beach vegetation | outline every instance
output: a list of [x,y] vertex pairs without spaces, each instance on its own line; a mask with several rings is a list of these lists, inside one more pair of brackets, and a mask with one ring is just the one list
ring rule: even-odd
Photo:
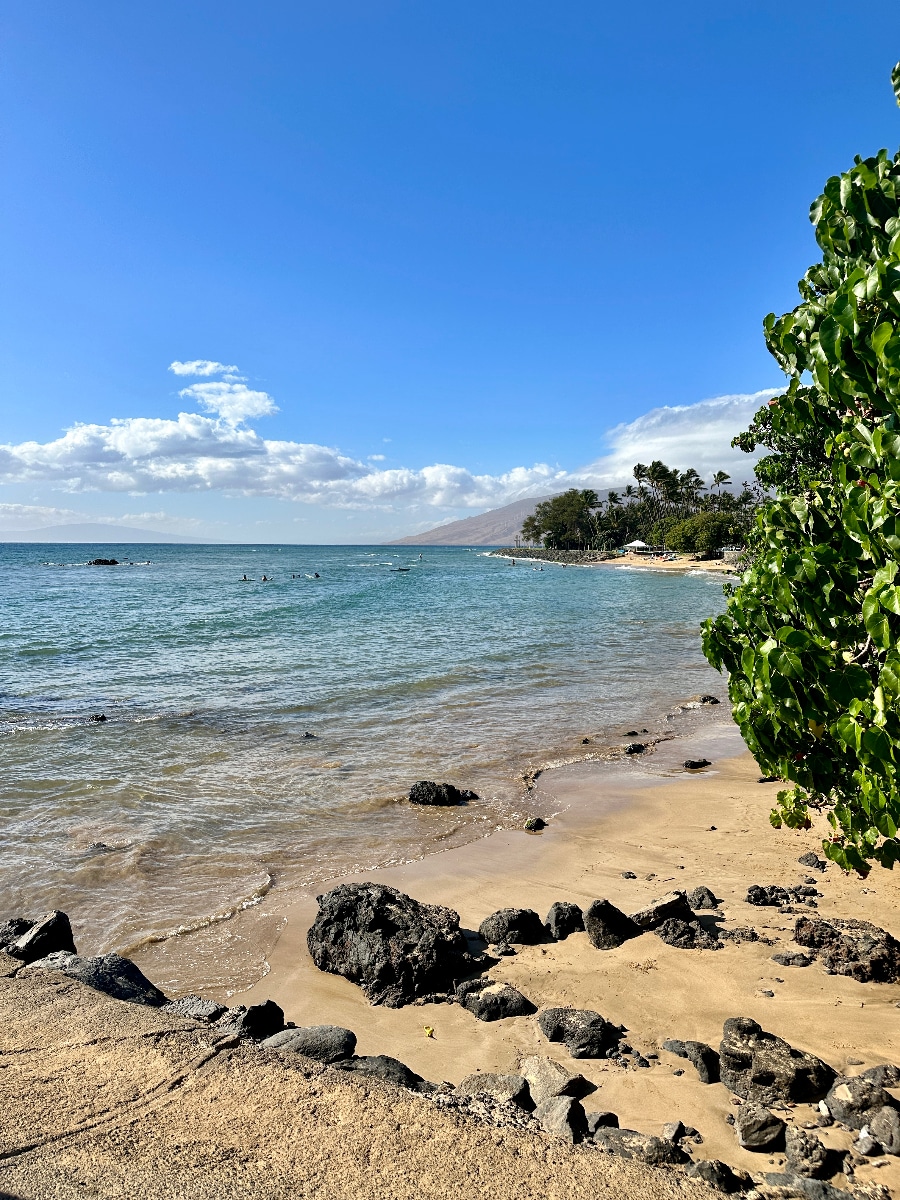
[[740,491],[722,490],[721,484],[730,478],[723,472],[717,473],[721,480],[715,491],[710,490],[698,472],[691,467],[682,472],[657,460],[647,466],[639,463],[633,468],[636,486],[628,484],[622,491],[610,490],[604,500],[592,489],[570,489],[537,505],[533,513],[523,522],[521,535],[526,543],[556,550],[613,551],[636,539],[656,546],[713,557],[724,544],[743,543],[749,535],[762,494],[759,488],[746,482]]
[[[889,867],[900,857],[900,325],[900,156],[883,150],[829,180],[810,211],[821,256],[799,282],[800,302],[789,314],[765,317],[763,335],[788,380],[783,394],[768,401],[736,443],[749,451],[761,444],[771,452],[755,468],[759,485],[775,491],[759,512],[751,542],[751,565],[730,592],[725,613],[704,625],[704,651],[713,665],[727,672],[735,719],[762,771],[786,781],[770,819],[775,826],[809,827],[813,811],[825,811],[832,831],[823,844],[825,855],[843,867],[865,874],[873,861]],[[900,105],[900,63],[892,76]]]

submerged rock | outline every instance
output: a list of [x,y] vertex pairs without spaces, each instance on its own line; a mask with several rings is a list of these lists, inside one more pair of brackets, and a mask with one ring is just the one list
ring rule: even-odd
[[868,922],[857,920],[800,916],[795,924],[794,939],[799,945],[817,950],[819,961],[828,973],[848,976],[860,982],[896,982],[900,977],[900,943],[888,932]]
[[96,990],[120,1000],[160,1007],[168,1003],[168,998],[154,985],[146,977],[132,961],[114,953],[92,957],[63,952],[57,952],[30,964],[25,970],[31,972],[58,971]]
[[591,942],[596,948],[605,950],[615,948],[632,938],[639,936],[643,930],[628,916],[604,898],[593,902],[584,914],[585,927]]
[[557,901],[551,907],[548,913],[545,924],[548,931],[553,939],[558,941],[563,940],[571,934],[585,930],[583,910],[576,904],[564,901]]
[[702,758],[700,759],[693,759],[685,760],[684,765],[684,769],[695,771],[711,766],[712,764],[708,759]]
[[478,931],[483,940],[489,944],[509,943],[514,944],[537,944],[546,940],[547,932],[538,914],[534,910],[514,908],[507,908],[498,911],[483,920]]
[[357,1042],[356,1035],[349,1029],[332,1025],[317,1025],[319,1026],[287,1028],[266,1038],[263,1042],[264,1047],[285,1052],[297,1053],[327,1064],[351,1058],[354,1054]]
[[472,790],[461,790],[450,784],[423,780],[415,783],[409,791],[409,802],[416,805],[437,806],[453,806],[462,804],[479,798]]
[[604,1056],[607,1050],[616,1045],[622,1033],[621,1028],[605,1020],[600,1014],[590,1010],[580,1010],[569,1008],[553,1008],[543,1010],[538,1017],[538,1025],[550,1042],[563,1042],[573,1058],[598,1058]]
[[814,1055],[795,1049],[782,1039],[762,1030],[758,1023],[749,1018],[738,1017],[725,1020],[720,1051],[721,1081],[738,1096],[762,1104],[790,1101],[796,1102],[817,1100],[827,1092],[835,1077],[833,1069]]
[[422,904],[393,888],[373,883],[340,885],[318,899],[320,911],[306,938],[311,955],[318,968],[344,977],[360,985],[370,1002],[398,1008],[421,996],[454,990],[455,980],[469,972],[474,965],[456,913],[441,906]]

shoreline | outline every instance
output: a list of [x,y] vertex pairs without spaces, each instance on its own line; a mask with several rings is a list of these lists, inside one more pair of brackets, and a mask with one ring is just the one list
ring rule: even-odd
[[[188,924],[142,938],[118,950],[146,967],[148,974],[158,976],[161,987],[194,988],[225,998],[241,997],[269,975],[268,956],[279,939],[287,912],[297,903],[342,881],[367,878],[460,853],[505,833],[528,835],[522,825],[529,816],[554,817],[557,806],[547,779],[571,768],[596,768],[601,782],[619,778],[630,791],[653,782],[661,764],[670,760],[673,750],[660,752],[660,746],[683,747],[682,757],[691,757],[690,750],[711,724],[723,724],[743,747],[731,718],[728,699],[703,704],[695,697],[681,700],[654,718],[647,718],[649,728],[630,730],[615,740],[595,736],[579,745],[575,737],[535,763],[522,759],[515,777],[520,793],[516,823],[494,823],[503,817],[488,812],[481,818],[491,824],[455,824],[419,854],[321,875],[312,881],[283,880],[270,873],[264,885],[251,896],[219,912],[199,917]],[[423,808],[418,811],[424,821],[467,810],[451,808]],[[635,739],[645,744],[647,752],[629,757],[624,747]],[[221,965],[215,938],[224,934],[228,959]],[[222,987],[211,981],[208,970],[229,982]],[[620,729],[631,722],[617,722]]]
[[735,575],[739,573],[734,564],[726,562],[722,559],[696,559],[680,554],[675,561],[666,561],[638,554],[615,555],[604,552],[591,553],[565,552],[576,556],[568,560],[552,556],[555,552],[549,551],[539,557],[535,557],[533,548],[518,553],[513,547],[488,552],[489,556],[521,562],[537,563],[563,567],[607,568],[612,567],[679,573],[688,573],[696,571],[719,575]]

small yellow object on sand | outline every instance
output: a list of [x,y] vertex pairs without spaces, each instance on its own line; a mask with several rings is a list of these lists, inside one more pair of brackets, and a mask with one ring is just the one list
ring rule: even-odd
[[433,1027],[427,1025],[423,1027],[424,1029],[425,1036],[429,1038],[434,1038],[434,1031]]

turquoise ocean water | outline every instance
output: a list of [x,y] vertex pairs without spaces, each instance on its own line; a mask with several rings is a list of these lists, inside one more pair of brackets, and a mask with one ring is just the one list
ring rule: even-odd
[[[0,546],[4,597],[0,639],[0,914],[66,909],[90,950],[125,949],[253,903],[274,887],[286,891],[342,872],[410,859],[518,821],[529,809],[521,774],[551,761],[602,751],[630,728],[658,728],[670,706],[695,691],[725,692],[699,650],[699,622],[723,606],[721,580],[703,573],[677,575],[617,569],[535,568],[455,548],[420,548],[9,544]],[[478,792],[480,801],[454,810],[415,810],[401,799],[419,778],[447,780]],[[96,556],[118,558],[124,565],[105,568],[84,565]]]

